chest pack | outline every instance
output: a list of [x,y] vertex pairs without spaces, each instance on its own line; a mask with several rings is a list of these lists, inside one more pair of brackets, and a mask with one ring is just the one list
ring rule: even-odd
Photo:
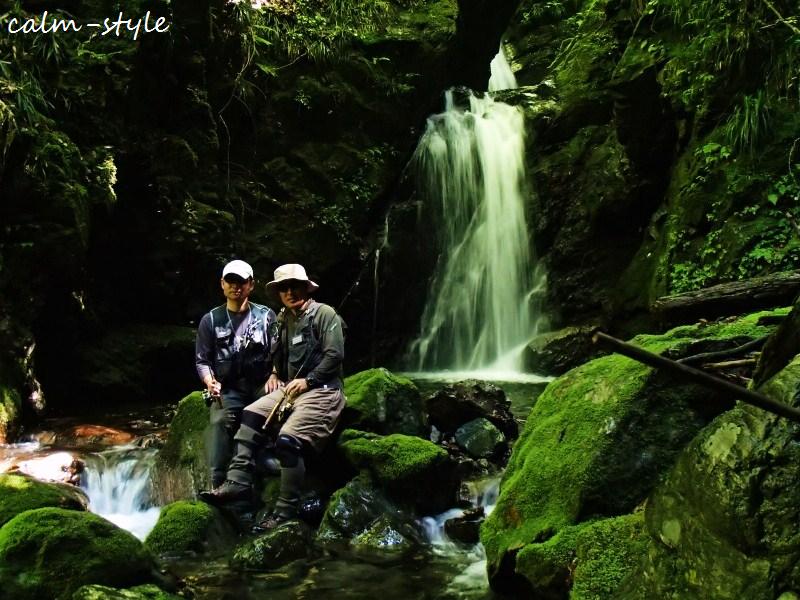
[[272,341],[270,332],[274,324],[273,312],[265,306],[251,302],[245,325],[234,326],[231,317],[225,305],[218,306],[209,312],[215,348],[214,369],[216,378],[225,385],[241,380],[256,386],[264,382],[271,367],[270,360]]

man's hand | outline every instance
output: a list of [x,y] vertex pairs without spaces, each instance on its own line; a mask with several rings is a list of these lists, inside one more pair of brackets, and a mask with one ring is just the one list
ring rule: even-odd
[[272,373],[269,378],[264,387],[266,393],[268,394],[278,389],[283,386],[283,382],[278,378],[277,374]]
[[209,393],[212,397],[217,398],[221,395],[221,384],[212,376],[208,376],[204,382],[206,385]]
[[291,398],[298,395],[303,393],[309,389],[309,386],[305,378],[299,379],[294,379],[289,382],[285,387],[285,391],[288,397]]

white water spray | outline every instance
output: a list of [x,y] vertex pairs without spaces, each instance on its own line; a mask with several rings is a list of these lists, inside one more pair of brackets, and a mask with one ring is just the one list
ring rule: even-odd
[[137,448],[118,448],[100,453],[86,456],[86,468],[82,485],[90,500],[89,509],[143,540],[154,527],[159,515],[160,508],[152,506],[150,490],[150,475],[157,452],[153,450],[144,450]]
[[[446,93],[446,112],[431,117],[415,154],[423,192],[431,204],[438,200],[435,217],[441,240],[441,252],[422,319],[420,334],[410,348],[412,368],[422,371],[456,370],[469,371],[484,369],[514,373],[522,372],[522,350],[537,329],[536,299],[543,286],[543,278],[531,260],[526,208],[523,113],[520,109],[494,100],[487,94],[480,98],[469,92],[468,107],[459,107],[451,90]],[[513,85],[513,75],[508,67],[506,75],[494,77],[497,86]]]

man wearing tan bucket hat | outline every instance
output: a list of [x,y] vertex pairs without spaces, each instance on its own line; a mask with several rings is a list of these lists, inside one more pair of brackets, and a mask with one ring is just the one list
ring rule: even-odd
[[273,370],[265,387],[267,394],[245,408],[239,429],[236,434],[236,454],[229,466],[226,483],[210,491],[199,494],[202,500],[217,505],[252,498],[252,488],[255,450],[264,440],[264,426],[273,409],[285,396],[292,402],[292,411],[277,433],[275,450],[281,465],[280,492],[273,514],[257,525],[256,529],[268,529],[297,516],[297,507],[305,474],[304,449],[321,450],[334,430],[344,406],[342,362],[344,354],[344,322],[332,307],[315,301],[309,295],[320,287],[309,279],[304,268],[298,264],[285,264],[275,270],[274,279],[267,284],[268,293],[277,295],[283,305],[278,317],[277,347],[273,363]]

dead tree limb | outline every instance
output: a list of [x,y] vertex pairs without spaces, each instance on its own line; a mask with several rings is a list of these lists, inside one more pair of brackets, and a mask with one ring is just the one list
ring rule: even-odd
[[769,337],[768,335],[750,341],[737,347],[721,351],[701,353],[681,358],[677,362],[684,364],[692,364],[723,360],[729,358],[743,355],[748,352],[755,351],[761,349]]
[[597,330],[592,338],[595,343],[601,343],[615,352],[622,354],[647,365],[667,371],[678,377],[728,394],[742,401],[767,411],[800,423],[800,410],[753,391],[721,379],[689,366],[650,352],[639,347],[625,342]]
[[741,281],[729,282],[690,292],[662,297],[654,302],[650,309],[665,323],[681,323],[692,322],[700,318],[711,319],[764,309],[791,305],[800,292],[800,271],[791,271],[764,276]]

